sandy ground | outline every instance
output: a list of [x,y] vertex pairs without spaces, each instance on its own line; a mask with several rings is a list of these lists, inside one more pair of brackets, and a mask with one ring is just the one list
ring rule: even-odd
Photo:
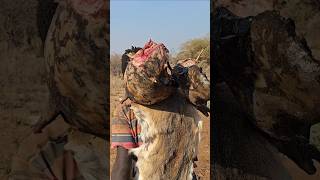
[[[205,118],[203,115],[203,131],[201,134],[201,142],[199,152],[200,152],[198,158],[197,167],[195,168],[196,174],[205,180],[210,179],[210,125],[209,118]],[[124,92],[123,89],[122,79],[120,77],[112,76],[111,74],[110,83],[112,88],[110,90],[110,104],[111,112],[114,112],[114,110],[121,97],[123,97]],[[111,154],[110,157],[110,172],[112,169],[113,165],[116,155],[116,150],[114,149],[110,149]],[[113,113],[111,113],[110,118],[111,120],[113,117]]]

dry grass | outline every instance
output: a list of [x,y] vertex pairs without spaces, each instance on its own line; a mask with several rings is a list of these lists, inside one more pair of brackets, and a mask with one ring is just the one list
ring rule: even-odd
[[[120,101],[120,100],[123,96],[124,92],[124,84],[122,78],[119,76],[115,76],[117,75],[110,74],[110,121],[113,117],[114,111],[117,105]],[[116,153],[115,149],[110,149],[110,175],[113,166],[116,154]]]

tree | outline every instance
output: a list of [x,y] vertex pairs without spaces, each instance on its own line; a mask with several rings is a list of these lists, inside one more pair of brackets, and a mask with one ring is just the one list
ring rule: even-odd
[[204,49],[199,60],[200,61],[205,61],[208,63],[210,63],[210,39],[209,35],[206,36],[202,38],[197,38],[189,40],[182,44],[180,52],[177,54],[176,58],[177,60],[189,58],[197,58],[197,57],[203,48]]
[[192,58],[196,59],[199,55],[202,50],[203,50],[198,60],[198,64],[203,70],[210,80],[210,37],[211,36],[207,35],[205,37],[192,39],[188,41],[187,41],[181,45],[181,49],[176,56],[172,59],[172,63],[174,64],[179,60],[187,59],[188,58]]

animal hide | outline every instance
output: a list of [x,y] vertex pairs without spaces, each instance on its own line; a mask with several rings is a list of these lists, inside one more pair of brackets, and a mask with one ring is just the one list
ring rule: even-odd
[[125,71],[124,80],[126,84],[126,90],[129,96],[132,100],[141,104],[150,105],[161,101],[165,99],[171,95],[173,91],[173,81],[167,70],[168,68],[168,51],[163,44],[158,44],[150,40],[143,48],[130,57],[131,59],[127,66]]
[[193,165],[193,160],[197,154],[197,150],[200,138],[201,122],[196,109],[190,104],[183,97],[178,94],[175,94],[167,99],[151,106],[145,106],[133,103],[132,108],[141,126],[141,138],[143,142],[143,145],[130,151],[132,153],[138,158],[137,165],[136,163],[139,173],[139,180],[145,180],[149,179],[156,180],[167,180],[171,179],[180,180],[192,179]]
[[302,169],[309,174],[314,174],[316,171],[312,159],[319,160],[320,153],[314,146],[309,143],[310,126],[319,122],[319,106],[320,98],[319,94],[320,86],[319,80],[320,72],[320,67],[319,63],[313,56],[305,40],[296,34],[294,21],[284,18],[274,11],[266,11],[254,17],[239,18],[225,8],[221,7],[215,10],[212,24],[219,28],[213,31],[214,43],[214,57],[218,73],[231,89],[234,96],[240,105],[246,118],[280,151],[291,159]]
[[[51,23],[46,40],[44,53],[47,67],[48,76],[47,80],[50,93],[50,103],[40,120],[35,127],[36,132],[40,130],[54,119],[60,113],[68,123],[83,132],[86,132],[107,139],[109,138],[107,123],[109,94],[107,93],[109,84],[107,78],[109,64],[108,59],[109,48],[108,37],[107,5],[106,1],[88,1],[84,4],[78,0],[74,0],[70,2],[60,2]],[[92,6],[89,12],[82,12],[84,6]]]
[[201,112],[206,116],[209,116],[209,112],[210,110],[206,105],[209,100],[210,100],[210,82],[207,77],[205,73],[203,73],[201,68],[197,66],[195,61],[190,59],[178,63],[173,69],[172,72],[174,78],[179,85],[178,89],[181,94],[190,102]]

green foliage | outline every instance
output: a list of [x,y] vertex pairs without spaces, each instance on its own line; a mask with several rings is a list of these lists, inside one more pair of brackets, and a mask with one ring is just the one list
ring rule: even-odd
[[202,54],[198,60],[198,66],[202,68],[204,72],[210,80],[210,38],[208,34],[207,36],[206,36],[202,38],[197,38],[189,40],[182,44],[180,52],[175,57],[171,59],[171,63],[174,65],[177,61],[185,59],[190,58],[196,59],[199,55],[202,50],[203,50]]
[[175,58],[175,59],[179,60],[189,58],[197,58],[202,49],[204,49],[199,59],[200,63],[202,61],[206,61],[206,63],[210,63],[210,40],[209,36],[205,36],[207,37],[193,39],[186,42],[182,44],[180,52],[179,52]]

